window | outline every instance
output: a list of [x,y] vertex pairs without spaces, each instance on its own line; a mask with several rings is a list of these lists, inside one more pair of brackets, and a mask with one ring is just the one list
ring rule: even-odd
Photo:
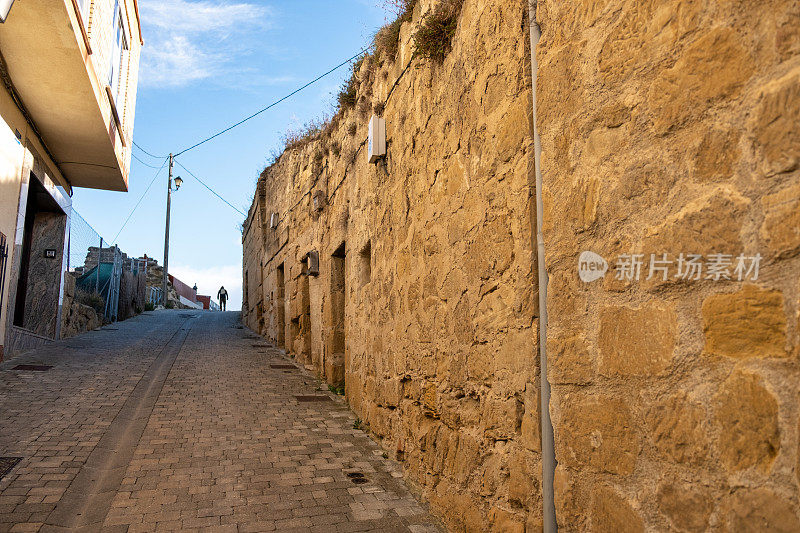
[[122,92],[121,73],[123,69],[125,54],[129,49],[128,38],[125,32],[125,27],[121,8],[119,6],[119,0],[115,0],[114,37],[109,75],[109,85],[112,89],[115,99],[115,103],[120,103]]

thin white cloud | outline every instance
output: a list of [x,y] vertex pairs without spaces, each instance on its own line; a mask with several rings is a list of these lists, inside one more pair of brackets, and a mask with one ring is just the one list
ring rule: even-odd
[[198,287],[198,294],[212,296],[215,300],[219,287],[224,286],[229,294],[228,310],[240,310],[242,301],[242,269],[241,264],[214,266],[203,268],[179,264],[170,266],[170,273],[191,287],[196,283]]
[[[141,82],[144,86],[159,87],[178,87],[206,79],[225,80],[242,73],[242,69],[236,63],[253,51],[253,46],[248,47],[248,38],[255,29],[262,33],[272,26],[275,13],[268,7],[245,2],[214,2],[206,0],[143,0],[140,5],[143,27],[147,44],[144,48],[141,71]],[[281,76],[261,79],[264,84],[282,83]]]

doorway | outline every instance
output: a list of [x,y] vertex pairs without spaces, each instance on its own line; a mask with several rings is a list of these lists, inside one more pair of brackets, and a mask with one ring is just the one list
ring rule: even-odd
[[329,336],[328,355],[325,366],[325,373],[329,384],[335,387],[341,387],[345,385],[345,378],[346,326],[345,321],[346,299],[346,246],[343,242],[332,255],[331,262],[331,331]]
[[13,325],[42,336],[53,338],[57,335],[64,243],[67,219],[66,214],[48,192],[35,175],[31,173],[26,201],[22,244],[14,305]]
[[304,364],[311,364],[311,315],[310,292],[310,271],[309,264],[310,258],[306,256],[303,275],[301,279],[300,298],[299,337],[299,345],[300,357]]
[[285,342],[285,331],[286,327],[285,320],[285,268],[283,263],[277,267],[276,280],[276,299],[275,303],[276,307],[276,318],[277,322],[276,326],[277,344],[281,349],[286,349]]

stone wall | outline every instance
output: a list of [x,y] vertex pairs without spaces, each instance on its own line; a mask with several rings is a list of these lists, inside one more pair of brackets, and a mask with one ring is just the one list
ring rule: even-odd
[[[454,531],[515,531],[540,521],[536,297],[531,228],[532,197],[529,182],[533,160],[527,2],[519,0],[466,0],[451,51],[442,65],[412,56],[411,34],[433,2],[419,2],[411,22],[403,24],[397,61],[366,61],[359,70],[358,105],[337,118],[329,137],[288,152],[262,174],[244,234],[246,287],[244,317],[249,326],[276,341],[336,387],[344,382],[347,401],[389,453],[404,462],[407,473]],[[389,158],[375,165],[368,164],[366,146],[369,113],[374,103],[385,105]],[[319,275],[308,275],[308,252],[319,253]],[[272,213],[277,213],[277,228],[271,228]]]
[[[787,0],[761,2],[643,1],[563,2],[539,1],[538,17],[543,33],[539,48],[538,127],[542,134],[549,321],[547,338],[558,466],[555,492],[558,521],[563,531],[798,531],[798,386],[800,243],[800,6]],[[609,272],[589,284],[578,277],[579,253],[589,250],[607,259]],[[640,279],[623,266],[642,260]],[[761,258],[758,276],[750,267],[758,254]],[[703,272],[690,271],[690,253]],[[745,268],[736,270],[742,254]]]
[[103,325],[103,317],[93,308],[83,304],[76,300],[76,276],[70,273],[65,273],[64,280],[64,291],[62,311],[62,316],[61,339],[73,337],[82,333],[96,329]]
[[[547,341],[557,464],[554,495],[558,522],[562,531],[799,531],[800,256],[800,10],[796,2],[774,0],[752,5],[742,2],[604,0],[563,3],[544,0],[536,7],[543,38],[538,46],[537,128],[541,134],[546,266],[549,275]],[[244,232],[246,289],[243,319],[338,387],[344,378],[346,399],[454,531],[536,531],[542,526],[536,279],[534,255],[534,186],[527,1],[466,0],[451,52],[441,66],[412,56],[411,35],[432,2],[422,2],[402,28],[397,62],[368,62],[360,68],[357,107],[337,117],[329,135],[287,152],[262,174]],[[366,163],[367,107],[385,103],[389,157],[376,165]],[[319,254],[319,274],[310,273],[309,251]]]
[[130,271],[123,271],[120,283],[119,298],[119,302],[117,318],[120,321],[130,318],[144,311],[146,300],[146,287],[147,289],[146,277],[144,273],[135,274]]

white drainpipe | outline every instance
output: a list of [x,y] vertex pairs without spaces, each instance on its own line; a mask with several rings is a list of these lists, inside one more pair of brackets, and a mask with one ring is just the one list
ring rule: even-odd
[[529,12],[531,51],[534,142],[536,212],[536,232],[538,268],[539,308],[540,378],[542,469],[543,527],[544,533],[555,533],[557,529],[554,500],[554,478],[556,463],[555,458],[553,429],[549,408],[551,391],[548,379],[546,342],[547,324],[547,292],[548,278],[545,263],[545,252],[542,229],[543,221],[542,179],[541,162],[541,141],[537,121],[537,86],[538,66],[536,50],[541,37],[541,30],[536,19],[536,0],[529,0]]

